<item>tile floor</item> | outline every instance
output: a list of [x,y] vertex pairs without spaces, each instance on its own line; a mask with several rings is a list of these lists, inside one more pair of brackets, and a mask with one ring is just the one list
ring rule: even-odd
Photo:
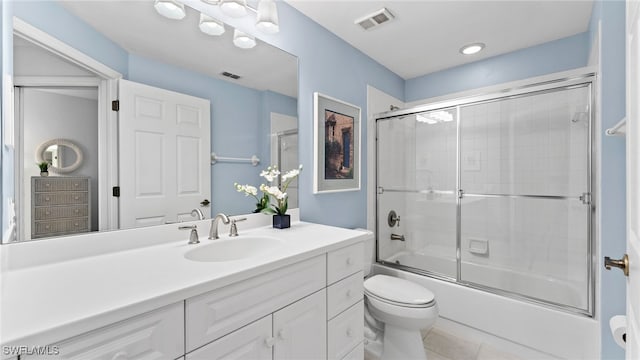
[[487,344],[469,341],[435,328],[434,328],[423,334],[423,340],[427,354],[428,360],[522,360],[515,355],[501,351]]
[[[523,360],[515,355],[502,351],[484,343],[480,343],[466,340],[436,328],[434,328],[422,333],[428,360]],[[379,360],[369,353],[365,352],[365,360]]]

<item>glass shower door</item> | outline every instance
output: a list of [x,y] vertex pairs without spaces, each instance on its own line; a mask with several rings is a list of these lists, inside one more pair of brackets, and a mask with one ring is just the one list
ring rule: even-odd
[[455,279],[457,271],[456,260],[457,198],[456,194],[457,180],[456,174],[457,158],[457,112],[455,108],[449,108],[377,121],[377,143],[378,174],[377,178],[378,260],[397,264],[433,274]]
[[460,147],[461,151],[460,180],[462,192],[460,230],[460,281],[584,311],[589,309],[590,259],[590,133],[591,119],[590,110],[591,94],[590,85],[586,84],[460,107]]

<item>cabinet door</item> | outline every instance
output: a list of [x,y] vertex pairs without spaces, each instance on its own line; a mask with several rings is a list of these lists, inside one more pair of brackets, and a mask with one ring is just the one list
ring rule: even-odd
[[273,326],[276,343],[274,349],[274,359],[290,359],[294,360],[301,359],[326,359],[326,289],[321,290],[297,302],[292,304],[273,314]]
[[267,316],[225,336],[205,346],[186,355],[186,360],[223,360],[239,359],[252,360],[271,360],[273,355],[272,349],[274,340],[272,336],[272,316]]

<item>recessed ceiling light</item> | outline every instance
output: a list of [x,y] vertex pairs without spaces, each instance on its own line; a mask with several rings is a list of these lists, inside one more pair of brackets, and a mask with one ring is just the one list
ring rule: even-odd
[[466,45],[460,49],[460,53],[461,53],[465,55],[471,55],[475,54],[479,52],[485,48],[485,44],[483,43],[476,43],[472,44]]

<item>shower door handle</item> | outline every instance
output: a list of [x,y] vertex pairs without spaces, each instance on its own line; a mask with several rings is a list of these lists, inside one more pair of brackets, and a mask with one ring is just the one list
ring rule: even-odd
[[623,258],[621,259],[612,259],[608,256],[604,258],[604,265],[607,270],[611,270],[611,267],[615,267],[620,268],[623,272],[625,276],[629,276],[629,259],[627,254],[624,254]]

